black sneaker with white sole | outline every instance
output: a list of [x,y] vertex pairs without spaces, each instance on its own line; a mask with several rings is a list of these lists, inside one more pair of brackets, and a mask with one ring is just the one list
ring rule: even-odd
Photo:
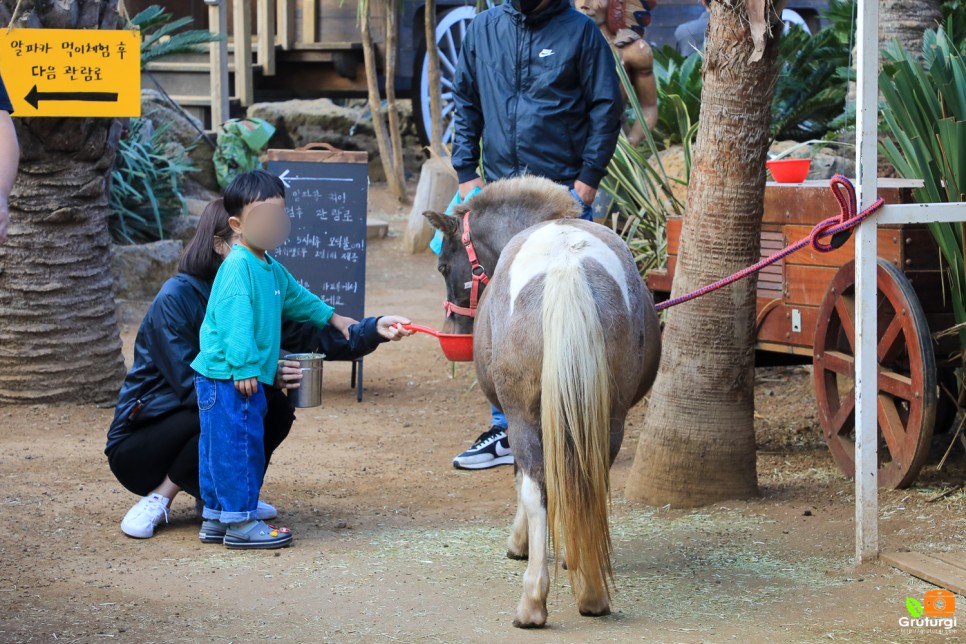
[[510,465],[514,463],[514,458],[510,449],[505,427],[493,426],[478,437],[473,446],[453,459],[453,466],[458,469],[484,469],[504,465]]

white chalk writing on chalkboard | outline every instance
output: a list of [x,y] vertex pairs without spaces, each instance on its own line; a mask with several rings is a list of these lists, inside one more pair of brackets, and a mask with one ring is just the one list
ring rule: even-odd
[[289,182],[296,181],[327,181],[352,182],[354,178],[318,177],[308,177],[290,176],[290,170],[286,169],[285,171],[278,175],[287,189],[291,187]]
[[366,217],[368,182],[368,173],[366,164],[331,162],[274,161],[269,161],[269,171],[284,179],[287,184],[285,205],[292,222],[292,231],[288,241],[273,252],[297,279],[344,315],[359,318],[364,317],[366,242]]

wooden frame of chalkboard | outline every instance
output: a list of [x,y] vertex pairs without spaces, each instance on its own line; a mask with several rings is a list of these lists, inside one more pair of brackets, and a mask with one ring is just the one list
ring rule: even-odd
[[[335,308],[340,314],[359,319],[365,318],[365,271],[367,238],[368,154],[364,152],[339,150],[326,143],[313,143],[294,150],[267,150],[268,171],[282,179],[286,187],[285,205],[292,222],[292,230],[288,240],[273,253],[300,283]],[[361,403],[363,388],[363,362],[360,358],[352,364],[351,386],[356,388],[357,400]]]

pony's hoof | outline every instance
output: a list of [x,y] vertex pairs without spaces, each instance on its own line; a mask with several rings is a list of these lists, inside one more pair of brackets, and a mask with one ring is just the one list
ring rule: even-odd
[[604,607],[592,609],[588,608],[580,608],[579,611],[582,616],[593,617],[601,617],[606,616],[611,614],[611,611],[609,605],[605,605]]
[[509,549],[505,552],[508,559],[515,560],[520,560],[525,561],[529,558],[527,552],[521,553],[517,553]]
[[537,602],[524,601],[518,606],[513,624],[515,628],[528,629],[543,628],[546,623],[548,614],[545,606]]

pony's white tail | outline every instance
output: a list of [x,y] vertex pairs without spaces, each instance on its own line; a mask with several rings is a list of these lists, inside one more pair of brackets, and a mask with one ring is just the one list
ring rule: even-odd
[[558,263],[546,272],[542,307],[543,347],[541,414],[547,499],[547,517],[555,558],[558,562],[561,538],[565,547],[566,561],[572,588],[579,598],[582,588],[599,589],[609,598],[612,573],[610,553],[611,547],[608,520],[610,448],[609,444],[611,384],[604,332],[594,297],[578,261]]

